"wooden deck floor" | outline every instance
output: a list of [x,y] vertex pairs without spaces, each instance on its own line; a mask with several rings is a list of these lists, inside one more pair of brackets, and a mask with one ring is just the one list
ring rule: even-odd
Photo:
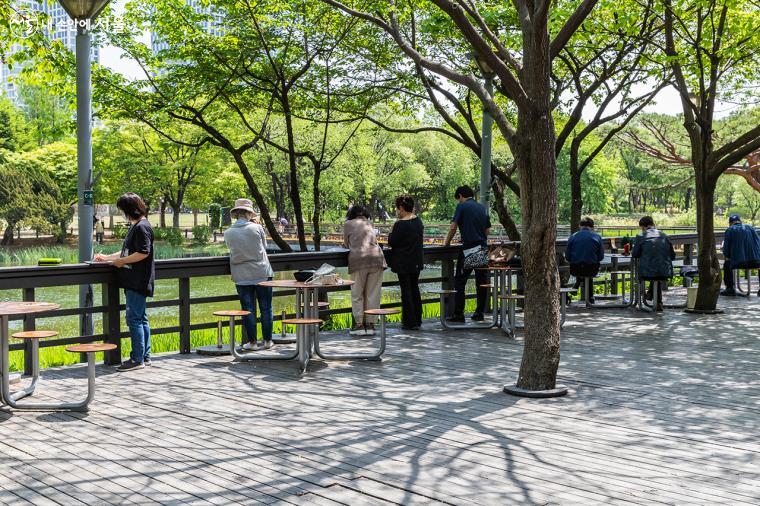
[[[696,317],[673,311],[659,318],[631,311],[573,312],[563,332],[561,380],[572,388],[569,397],[547,400],[516,399],[500,392],[503,384],[515,379],[522,347],[495,332],[441,332],[432,321],[414,336],[393,328],[386,359],[381,363],[313,363],[307,375],[298,377],[294,363],[232,364],[228,358],[170,355],[157,358],[151,368],[122,375],[100,367],[96,401],[88,414],[0,412],[0,504],[273,504],[286,503],[327,505],[410,504],[760,504],[760,300],[755,297],[726,302],[727,315]],[[83,368],[65,368],[45,372],[38,397],[55,397],[83,393]]]

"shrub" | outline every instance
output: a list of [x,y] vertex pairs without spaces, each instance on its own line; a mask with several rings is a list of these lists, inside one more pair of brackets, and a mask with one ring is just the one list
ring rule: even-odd
[[128,228],[126,225],[122,224],[115,224],[112,230],[113,234],[113,237],[117,239],[123,239],[125,238],[127,234]]
[[208,210],[209,216],[209,221],[211,229],[214,230],[221,228],[222,224],[223,209],[221,205],[215,203],[210,205]]
[[211,237],[212,232],[210,227],[203,225],[199,225],[192,228],[193,240],[193,244],[201,246],[209,244]]
[[155,228],[154,231],[154,236],[155,240],[160,241],[164,241],[173,246],[179,246],[183,244],[184,240],[183,234],[180,229],[172,228]]

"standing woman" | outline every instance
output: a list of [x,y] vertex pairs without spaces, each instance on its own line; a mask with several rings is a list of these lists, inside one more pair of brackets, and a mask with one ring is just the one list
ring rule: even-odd
[[398,219],[394,224],[388,238],[388,245],[392,248],[391,255],[391,270],[398,275],[401,291],[402,313],[402,328],[406,330],[419,330],[422,322],[422,306],[419,285],[419,276],[424,267],[423,258],[423,244],[424,226],[420,218],[414,214],[414,201],[411,196],[405,195],[397,197],[395,202]]
[[349,209],[343,231],[344,239],[344,247],[349,249],[348,262],[348,271],[354,283],[351,287],[353,322],[353,326],[350,335],[373,335],[376,318],[364,315],[364,311],[368,309],[376,309],[380,308],[383,271],[387,266],[381,249],[377,241],[376,235],[371,223],[369,212],[364,206],[354,205]]
[[142,368],[146,365],[151,365],[150,353],[151,349],[151,333],[146,311],[147,297],[152,297],[154,292],[154,263],[153,230],[147,218],[148,211],[144,202],[137,194],[129,192],[122,195],[117,202],[117,208],[123,212],[130,225],[121,251],[110,255],[95,255],[95,261],[112,261],[117,270],[118,285],[125,290],[126,308],[125,319],[130,332],[131,346],[130,359],[124,362],[118,367],[118,371],[127,371]]
[[262,349],[272,348],[272,330],[273,322],[272,303],[273,291],[271,287],[259,286],[260,282],[273,279],[273,270],[268,260],[266,235],[262,226],[257,223],[257,216],[249,199],[237,199],[231,213],[231,217],[236,220],[224,233],[224,239],[230,251],[230,269],[239,297],[242,309],[251,312],[242,319],[248,340],[242,347],[244,351],[255,351],[259,349],[257,337],[256,304],[258,303],[262,328],[263,340]]

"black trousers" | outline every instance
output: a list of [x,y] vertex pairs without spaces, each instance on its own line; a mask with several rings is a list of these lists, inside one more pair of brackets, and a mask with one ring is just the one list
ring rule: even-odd
[[[723,276],[724,282],[726,289],[731,290],[735,290],[735,280],[733,274],[733,270],[737,268],[732,265],[728,258],[724,263],[723,272]],[[760,268],[760,265],[760,263],[751,263],[747,264],[748,268]],[[760,284],[760,269],[759,269],[758,274],[758,281]],[[739,269],[744,269],[744,265],[740,265]]]
[[[455,279],[455,301],[454,316],[461,316],[464,314],[465,302],[465,292],[466,284],[474,269],[464,269],[464,256],[461,251],[456,264]],[[489,275],[488,270],[482,269],[476,269],[475,273],[477,301],[476,313],[484,313],[489,293],[489,289],[480,287],[480,285],[487,284],[489,279]]]
[[398,277],[400,285],[402,309],[402,325],[405,327],[417,327],[421,326],[422,320],[422,305],[419,284],[419,272],[414,273],[399,273]]

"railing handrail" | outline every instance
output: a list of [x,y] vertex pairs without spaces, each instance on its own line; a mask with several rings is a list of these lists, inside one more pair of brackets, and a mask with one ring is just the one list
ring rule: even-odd
[[[111,364],[120,362],[120,342],[128,333],[121,331],[121,313],[124,308],[120,301],[120,291],[117,285],[115,268],[107,265],[67,264],[58,266],[25,266],[0,268],[0,290],[21,289],[24,300],[35,300],[35,288],[58,286],[74,286],[84,284],[99,284],[103,286],[101,303],[89,308],[69,308],[24,318],[24,330],[35,330],[35,317],[58,317],[97,313],[103,313],[103,333],[89,336],[70,336],[42,342],[41,347],[55,346],[83,342],[104,341],[116,344],[118,349],[106,355],[106,361]],[[179,326],[154,329],[154,334],[179,333],[179,353],[190,353],[190,331],[216,327],[214,322],[191,323],[190,305],[238,300],[235,294],[207,297],[191,297],[190,282],[192,278],[230,274],[228,255],[160,260],[156,261],[156,280],[177,279],[179,284],[178,299],[150,301],[147,307],[178,307]],[[347,266],[348,254],[347,250],[330,250],[271,254],[269,258],[275,272],[319,267],[323,262],[339,267]],[[421,279],[419,283],[440,283],[444,289],[453,288],[454,264],[461,250],[461,245],[445,246],[428,246],[424,248],[425,264],[440,262],[442,267],[441,276]],[[684,245],[684,263],[691,263],[698,234],[669,235],[674,245]],[[12,344],[11,350],[25,350],[25,364],[30,367],[31,348],[26,344]],[[619,238],[603,238],[605,250],[610,250],[614,239],[617,250],[621,247]],[[563,253],[566,246],[567,238],[556,240],[556,253]],[[291,290],[276,290],[275,297],[293,296]],[[337,309],[332,308],[324,314],[348,313],[350,309],[343,308]],[[325,291],[348,290],[346,285],[325,287]],[[398,281],[385,281],[382,286],[397,286]],[[722,240],[723,232],[715,234],[717,240]],[[423,302],[435,302],[431,299]]]

